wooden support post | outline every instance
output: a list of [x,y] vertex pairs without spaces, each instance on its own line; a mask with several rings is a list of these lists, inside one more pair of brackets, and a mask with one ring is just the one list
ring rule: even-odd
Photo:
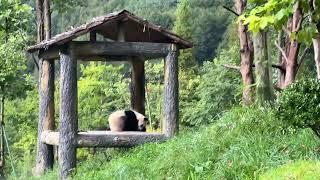
[[137,57],[133,57],[131,62],[132,66],[131,89],[130,87],[131,93],[131,108],[136,111],[142,114],[145,114],[145,71],[144,60],[141,58]]
[[[132,74],[131,78],[130,91],[131,97],[130,95],[131,101],[131,109],[132,109],[142,114],[145,114],[145,87],[144,89],[145,79],[144,61],[142,58],[138,57],[132,57],[128,59],[131,63],[132,69],[131,75]],[[118,32],[117,37],[117,41],[121,42],[125,42],[126,40],[126,32],[124,26],[124,22],[119,22],[117,26]]]
[[39,110],[38,136],[36,164],[34,171],[34,175],[40,175],[45,171],[53,168],[54,158],[53,146],[45,144],[40,141],[41,133],[45,130],[54,130],[55,126],[54,116],[55,112],[54,107],[54,88],[55,90],[54,81],[54,60],[42,60],[42,58],[39,62],[39,97],[40,99]]
[[95,31],[91,31],[93,32],[90,32],[90,42],[96,42],[97,39],[97,35]]
[[70,174],[75,170],[76,164],[76,138],[78,125],[77,110],[77,63],[74,57],[70,47],[69,46],[64,49],[60,51],[61,71],[61,81],[60,88],[61,86],[60,105],[60,123],[59,140],[60,144],[59,149],[59,157],[60,175],[60,179],[67,179]]
[[165,59],[165,67],[164,88],[164,132],[168,138],[173,136],[178,132],[179,128],[179,105],[178,98],[179,100],[178,73],[178,49],[176,45],[172,44],[171,48],[169,53]]
[[[38,135],[37,148],[36,165],[33,171],[34,175],[40,175],[44,173],[44,172],[53,168],[54,160],[54,151],[52,145],[45,144],[41,142],[41,135],[43,131],[50,130],[54,130],[55,126],[54,113],[55,115],[54,102],[54,91],[55,87],[54,82],[54,60],[39,59],[39,112]],[[40,8],[37,15],[38,21],[38,42],[42,41],[44,37],[48,41],[51,37],[51,21],[50,4],[48,0],[41,1],[37,1],[37,8]],[[42,9],[43,7],[43,13]]]

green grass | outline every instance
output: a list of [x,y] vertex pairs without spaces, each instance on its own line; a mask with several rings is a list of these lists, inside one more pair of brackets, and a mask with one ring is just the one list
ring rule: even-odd
[[260,177],[261,180],[289,180],[287,179],[294,180],[319,180],[320,178],[320,163],[315,161],[297,161],[299,162],[291,163],[287,164],[279,167],[280,168],[273,169],[267,172]]
[[[270,110],[254,108],[236,108],[225,114],[220,120],[215,123],[199,129],[190,131],[184,131],[177,137],[165,143],[159,144],[147,144],[133,149],[126,152],[118,153],[109,161],[103,154],[90,158],[89,160],[78,163],[77,173],[73,179],[124,179],[201,179],[257,179],[262,174],[281,165],[303,160],[312,160],[316,162],[319,160],[319,153],[320,141],[310,129],[300,130],[296,130],[283,127],[282,123],[278,120]],[[42,178],[51,179],[57,178],[57,172],[53,172]]]

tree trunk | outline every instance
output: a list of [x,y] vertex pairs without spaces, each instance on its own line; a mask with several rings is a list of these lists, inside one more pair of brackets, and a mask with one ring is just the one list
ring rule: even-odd
[[[284,87],[286,87],[295,81],[296,76],[297,72],[297,64],[299,51],[300,47],[300,43],[295,39],[290,39],[289,51],[288,52],[287,57],[285,79]],[[296,33],[301,29],[301,25],[303,20],[303,15],[301,6],[299,1],[297,1],[294,7],[294,13],[292,19],[292,23],[291,32]]]
[[48,40],[50,39],[52,34],[51,17],[50,1],[48,0],[44,0],[44,5],[43,3],[44,9],[44,27],[45,35],[45,39]]
[[137,57],[133,57],[131,62],[132,66],[132,70],[131,87],[131,108],[136,111],[142,114],[145,114],[145,71],[144,60],[141,58]]
[[315,39],[313,39],[314,53],[314,57],[316,66],[317,74],[317,78],[320,79],[320,36],[319,33]]
[[255,68],[256,76],[256,100],[259,105],[263,105],[265,102],[269,102],[273,100],[274,100],[274,95],[272,83],[271,68],[271,67],[270,63],[268,59],[267,40],[267,33],[262,31],[260,31],[253,37],[254,49],[254,59],[256,70]]
[[[285,58],[284,58],[281,50],[279,50],[278,53],[278,62],[282,69],[279,69],[278,76],[278,80],[277,85],[279,89],[283,89],[284,88],[285,80],[285,74],[286,62]],[[278,38],[277,43],[278,43],[280,47],[284,47],[285,43],[283,37],[283,31],[280,31],[278,35]]]
[[[39,114],[38,135],[37,152],[36,161],[36,165],[33,172],[36,176],[43,174],[44,172],[53,168],[54,159],[54,155],[53,146],[41,142],[41,135],[44,130],[54,130],[55,126],[54,117],[54,71],[54,60],[48,60],[40,59],[39,62],[39,102]],[[44,37],[48,41],[51,37],[51,23],[50,4],[49,0],[39,1],[37,3],[38,34],[38,42],[42,41]]]
[[[247,105],[252,103],[253,99],[252,94],[253,96],[252,87],[252,86],[254,82],[252,70],[253,60],[253,52],[249,32],[247,30],[247,26],[243,25],[243,21],[240,21],[238,27],[238,34],[240,42],[240,49],[241,65],[240,70],[242,77],[244,87],[243,90],[243,103]],[[245,9],[246,5],[246,0],[236,0],[235,5],[238,14],[242,14]]]
[[76,165],[76,139],[78,127],[78,121],[77,98],[77,63],[72,52],[69,47],[68,47],[60,52],[61,72],[61,80],[60,85],[61,89],[60,96],[60,120],[59,143],[59,161],[60,179],[66,179],[75,171]]
[[4,87],[1,87],[1,99],[0,106],[1,104],[0,111],[0,130],[1,134],[0,143],[0,179],[3,178],[4,178],[4,173],[5,159],[4,154],[5,150],[5,146],[4,133],[3,129],[4,123],[4,108],[5,98],[4,91]]
[[176,45],[174,44],[173,43],[170,51],[165,60],[165,67],[164,88],[164,132],[167,137],[171,137],[173,136],[178,132],[179,128],[179,100],[178,102],[179,94],[179,90],[178,73],[179,69],[178,62],[178,50]]
[[37,24],[37,43],[38,43],[44,40],[45,36],[44,35],[44,18],[43,14],[44,12],[43,2],[44,4],[43,0],[36,0],[36,8]]
[[320,7],[317,7],[317,5],[316,0],[309,0],[309,5],[310,13],[309,11],[310,17],[310,21],[316,25],[318,31],[316,36],[313,40],[314,54],[314,58],[316,67],[317,75],[317,79],[320,79],[320,21],[317,17],[317,11]]

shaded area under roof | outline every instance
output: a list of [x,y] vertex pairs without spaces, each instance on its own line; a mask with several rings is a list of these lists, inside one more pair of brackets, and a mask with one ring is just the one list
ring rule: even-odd
[[167,30],[166,30],[161,27],[148,22],[147,20],[138,17],[126,10],[122,10],[122,11],[111,13],[105,16],[98,17],[94,18],[91,22],[84,24],[78,27],[57,35],[49,40],[40,42],[40,43],[30,47],[26,50],[30,53],[41,49],[46,49],[51,46],[56,46],[62,45],[69,42],[78,37],[90,32],[94,32],[101,35],[106,38],[113,40],[117,40],[119,22],[125,31],[125,42],[142,42],[165,43],[174,43],[178,45],[180,49],[190,48],[192,47],[192,43]]

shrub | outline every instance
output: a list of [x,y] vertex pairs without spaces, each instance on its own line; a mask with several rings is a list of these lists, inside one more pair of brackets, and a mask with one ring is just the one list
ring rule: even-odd
[[319,125],[320,127],[320,84],[319,80],[311,79],[307,80],[303,80],[295,83],[290,86],[280,95],[277,108],[278,108],[277,114],[279,118],[290,125],[300,128],[310,128],[316,132],[319,137],[320,130]]

